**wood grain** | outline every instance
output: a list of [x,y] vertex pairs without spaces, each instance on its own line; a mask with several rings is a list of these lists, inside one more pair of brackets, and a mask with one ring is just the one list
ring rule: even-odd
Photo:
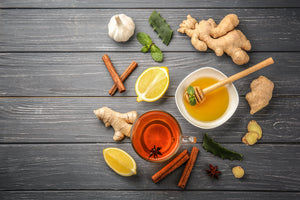
[[[300,121],[300,44],[300,1],[288,0],[255,0],[251,1],[237,0],[163,0],[159,1],[139,0],[80,0],[0,0],[0,182],[0,199],[8,200],[15,199],[133,199],[280,199],[299,199],[300,193],[300,147],[299,143]],[[153,109],[160,109],[171,113],[179,121],[184,135],[196,136],[199,143],[193,144],[201,150],[186,188],[183,192],[177,185],[184,166],[178,169],[158,184],[152,183],[151,176],[166,164],[149,163],[138,157],[131,146],[129,137],[117,144],[112,138],[114,129],[105,127],[103,123],[96,118],[92,111],[103,106],[108,106],[121,112],[136,110],[140,114]],[[240,103],[236,112],[230,120],[221,127],[211,130],[202,130],[191,125],[182,117],[175,105],[174,94],[177,86],[186,75],[201,67],[210,66],[220,70],[229,76],[272,56],[276,64],[235,82],[240,96]],[[191,44],[188,37],[177,32],[178,25],[190,14],[198,20],[212,18],[218,23],[225,15],[233,12],[239,16],[240,22],[238,29],[242,30],[251,42],[250,63],[244,66],[236,66],[228,56],[216,57],[212,51],[198,53]],[[171,83],[165,97],[154,103],[137,103],[135,99],[134,84],[139,74],[148,67],[163,65],[169,67]],[[260,75],[264,75],[275,82],[274,97],[266,108],[251,117],[245,98],[250,82]],[[105,164],[102,154],[103,149],[112,146],[122,148],[131,154],[137,162],[138,175],[133,177],[122,177],[116,174]],[[107,36],[107,24],[112,15],[125,13],[134,19],[136,26],[135,34],[127,43],[116,43]],[[139,65],[125,83],[127,92],[109,98],[108,91],[114,83],[100,59],[107,52],[120,75],[134,59]],[[203,136],[205,132],[229,149],[242,153],[244,157],[243,162],[223,160],[205,151],[201,146]],[[175,32],[169,46],[164,45],[148,23],[148,19],[154,8],[161,13]],[[141,46],[135,37],[138,32],[147,32],[164,53],[164,63],[155,63],[149,54],[140,53]],[[241,143],[241,138],[245,134],[248,121],[255,119],[263,128],[263,138],[255,145],[250,147]],[[211,180],[204,171],[210,163],[218,166],[222,173],[219,181]],[[240,164],[245,170],[246,174],[243,179],[234,179],[230,168]],[[192,145],[184,145],[181,149],[187,148],[191,151]]]
[[0,192],[0,197],[2,197],[2,200],[14,200],[18,199],[27,200],[36,200],[40,199],[47,200],[55,200],[59,199],[70,200],[81,200],[98,199],[101,197],[102,200],[120,200],[118,199],[126,200],[141,199],[145,200],[166,199],[178,200],[189,199],[199,199],[200,196],[202,200],[203,199],[220,199],[224,200],[241,199],[245,199],[258,200],[265,199],[280,200],[285,199],[294,200],[298,199],[300,192],[263,192],[257,191],[253,192],[243,191],[181,191],[159,191],[155,190],[151,191],[132,191],[128,190],[124,191],[91,191],[86,191],[16,191]]
[[[18,145],[15,144],[11,145],[0,145],[0,158],[1,162],[0,175],[0,186],[1,190],[57,190],[96,189],[109,190],[171,190],[178,189],[177,183],[184,167],[182,166],[168,176],[158,184],[154,184],[151,179],[152,175],[161,168],[164,164],[152,163],[145,161],[137,156],[130,144],[54,144]],[[237,191],[241,190],[248,191],[299,191],[300,183],[299,163],[300,145],[272,144],[256,145],[252,147],[247,146],[243,144],[226,144],[225,147],[234,150],[243,154],[245,159],[241,162],[237,161],[223,160],[203,150],[200,144],[194,145],[200,149],[199,156],[195,164],[186,189],[191,190],[210,190]],[[102,153],[103,149],[111,146],[120,148],[128,152],[136,160],[137,166],[137,176],[127,177],[123,177],[118,175],[109,168],[104,161]],[[212,180],[211,177],[207,176],[205,170],[209,164],[218,165],[218,169],[223,172],[218,181]],[[237,179],[232,175],[231,168],[239,164],[244,167],[246,175],[243,179]],[[191,151],[191,145],[181,147],[186,148]]]
[[106,0],[82,0],[78,1],[74,0],[66,0],[62,1],[56,0],[22,0],[24,1],[16,0],[2,0],[0,3],[0,8],[117,8],[115,9],[124,8],[195,8],[209,8],[213,7],[224,8],[236,8],[245,7],[256,8],[267,7],[271,8],[276,7],[300,7],[299,3],[298,1],[288,0],[283,1],[281,0],[263,0],[265,1],[257,0],[248,1],[240,0],[203,0],[199,1],[195,0],[162,0],[157,3],[156,1],[142,0],[129,0],[125,1],[113,0],[108,1]]
[[[164,45],[148,23],[148,19],[154,9],[45,9],[4,9],[0,11],[0,27],[5,27],[0,29],[0,52],[22,51],[26,52],[31,51],[102,51],[106,52],[117,51],[127,52],[128,51],[140,51],[141,47],[135,36],[139,32],[146,32],[161,49],[163,51],[195,51],[194,47],[191,45],[189,37],[175,31],[172,40],[168,46]],[[226,15],[233,12],[239,16],[240,22],[238,29],[242,30],[252,44],[252,51],[300,51],[300,19],[299,10],[295,8],[286,9],[286,8],[275,9],[157,9],[170,25],[173,30],[176,30],[189,13],[198,20],[204,19],[213,18],[218,22]],[[135,34],[127,43],[118,43],[109,38],[108,34],[107,25],[112,15],[120,13],[127,14],[134,19],[136,27]]]
[[[101,60],[103,53],[97,53],[0,53],[0,96],[111,96],[107,93],[114,83],[105,66]],[[136,96],[134,86],[138,76],[147,68],[153,66],[165,66],[169,67],[170,83],[166,96],[174,96],[177,87],[182,80],[190,73],[202,67],[213,67],[221,71],[228,76],[235,74],[269,57],[273,57],[275,64],[252,74],[234,83],[240,95],[243,96],[249,92],[251,81],[260,75],[264,75],[275,83],[274,96],[291,95],[300,95],[300,67],[299,52],[282,53],[250,53],[250,62],[244,66],[238,66],[234,64],[228,56],[217,57],[212,53],[200,53],[195,51],[193,52],[170,52],[164,53],[165,58],[163,63],[158,63],[153,60],[150,55],[144,54],[140,52],[135,53],[117,52],[110,52],[109,55],[115,68],[120,75],[134,59],[139,65],[135,70],[128,78],[124,84],[127,91],[121,94],[118,91],[114,96]]]
[[[246,132],[248,122],[253,119],[257,121],[261,126],[263,130],[263,138],[258,143],[299,143],[300,120],[299,116],[300,108],[300,97],[273,98],[268,106],[259,112],[252,116],[249,114],[250,110],[249,106],[244,97],[240,97],[240,103],[236,112],[228,122],[217,128],[210,130],[202,130],[188,123],[182,116],[176,106],[174,98],[164,98],[158,101],[151,103],[143,102],[137,103],[135,97],[131,98],[87,98],[0,98],[0,124],[1,130],[0,139],[0,143],[62,143],[66,142],[79,143],[84,142],[115,143],[112,139],[114,131],[112,128],[105,128],[104,124],[96,118],[92,111],[103,106],[107,106],[120,112],[127,112],[135,109],[140,115],[147,111],[154,109],[163,110],[172,114],[178,120],[184,135],[189,135],[197,137],[197,142],[202,142],[202,137],[205,132],[214,137],[218,142],[227,143],[240,143],[242,138]],[[131,141],[127,138],[123,142],[127,143]]]

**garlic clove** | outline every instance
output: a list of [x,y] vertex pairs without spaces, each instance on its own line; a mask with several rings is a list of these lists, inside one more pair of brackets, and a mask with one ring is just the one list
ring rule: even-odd
[[110,20],[110,21],[108,25],[108,33],[110,37],[114,40],[118,42],[124,42],[128,41],[130,37],[134,34],[135,26],[134,22],[133,22],[132,18],[131,18],[124,14],[119,14],[121,15],[114,15]]

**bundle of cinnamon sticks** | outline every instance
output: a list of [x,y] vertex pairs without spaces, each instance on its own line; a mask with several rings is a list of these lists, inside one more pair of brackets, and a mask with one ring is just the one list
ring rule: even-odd
[[199,151],[199,149],[195,147],[194,146],[189,156],[187,149],[182,152],[163,168],[155,174],[152,177],[153,182],[156,183],[163,179],[165,177],[183,164],[187,161],[188,161],[183,172],[179,182],[178,185],[179,187],[184,188],[185,188],[195,162]]
[[112,97],[114,95],[117,90],[118,89],[120,93],[121,93],[127,90],[126,89],[123,83],[127,78],[133,71],[137,66],[137,62],[133,61],[132,62],[123,73],[121,76],[119,76],[111,62],[111,61],[107,54],[104,55],[103,55],[102,59],[106,66],[115,84],[113,86],[109,91],[109,93]]

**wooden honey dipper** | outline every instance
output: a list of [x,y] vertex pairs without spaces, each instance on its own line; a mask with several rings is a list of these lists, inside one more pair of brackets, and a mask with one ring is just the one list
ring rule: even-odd
[[[205,95],[227,84],[233,82],[250,74],[263,68],[274,63],[274,61],[271,56],[270,58],[267,59],[249,68],[231,76],[216,83],[202,90],[199,86],[195,86],[193,87],[195,91],[195,96],[197,104],[199,103],[203,103],[205,99]],[[185,94],[185,98],[189,103],[189,95],[186,90]]]

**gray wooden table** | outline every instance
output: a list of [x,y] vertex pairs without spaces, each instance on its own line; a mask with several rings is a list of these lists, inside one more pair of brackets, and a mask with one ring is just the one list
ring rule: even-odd
[[[128,2],[87,0],[80,1],[72,0],[61,1],[57,0],[0,0],[0,199],[183,199],[300,199],[300,193],[300,60],[300,1],[284,0],[251,1],[233,0],[173,1],[169,0],[153,1],[132,0]],[[104,127],[103,123],[94,116],[93,110],[106,105],[120,112],[135,110],[140,114],[152,109],[159,109],[171,113],[179,122],[185,135],[197,136],[198,142],[194,146],[199,147],[200,153],[186,188],[182,190],[177,185],[183,166],[157,184],[152,183],[151,176],[165,164],[148,163],[136,155],[128,138],[118,143],[112,141],[113,129]],[[275,64],[234,83],[240,95],[240,103],[236,112],[227,123],[218,128],[206,131],[192,126],[181,116],[175,104],[174,95],[176,87],[185,76],[201,67],[210,66],[220,70],[227,75],[232,75],[270,56],[274,58]],[[240,28],[252,43],[249,63],[244,66],[236,66],[228,56],[217,57],[212,51],[200,53],[193,48],[188,37],[175,31],[169,47],[164,45],[148,23],[148,18],[154,9],[161,13],[173,30],[177,30],[180,23],[189,13],[198,20],[213,17],[218,23],[226,14],[235,13],[240,17]],[[141,72],[152,66],[168,66],[170,73],[170,86],[163,98],[153,103],[137,103],[134,88],[135,81]],[[274,95],[269,106],[253,116],[249,114],[249,107],[244,95],[250,91],[249,83],[260,75],[265,75],[275,83]],[[122,177],[114,173],[104,162],[102,150],[108,147],[118,147],[125,150],[133,156],[137,163],[138,176]],[[125,44],[113,42],[107,35],[107,25],[111,15],[125,13],[132,17],[136,24],[135,36]],[[127,92],[110,97],[107,92],[114,83],[100,58],[105,53],[109,55],[117,71],[121,74],[134,59],[139,65],[125,83]],[[205,132],[226,147],[244,154],[243,162],[223,160],[208,153],[201,147],[203,136]],[[144,54],[139,51],[141,47],[136,38],[136,32],[147,32],[164,53],[164,63],[155,63],[149,54]],[[241,141],[248,123],[253,118],[263,127],[263,138],[255,146],[246,146]],[[209,163],[217,165],[222,173],[219,180],[213,180],[205,173]],[[234,179],[230,168],[240,164],[246,171],[244,179]],[[191,150],[192,145],[185,145],[181,148]]]

